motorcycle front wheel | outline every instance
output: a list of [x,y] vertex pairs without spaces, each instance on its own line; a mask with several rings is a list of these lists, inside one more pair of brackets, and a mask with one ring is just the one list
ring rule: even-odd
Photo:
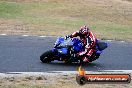
[[40,56],[40,60],[44,63],[50,63],[52,61],[54,54],[52,51],[53,50],[48,50],[50,51],[47,51]]

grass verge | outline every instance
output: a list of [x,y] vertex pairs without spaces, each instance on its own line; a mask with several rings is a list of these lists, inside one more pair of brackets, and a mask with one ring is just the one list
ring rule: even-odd
[[64,36],[70,34],[75,31],[76,31],[83,25],[88,25],[91,29],[91,30],[95,32],[96,36],[101,39],[106,39],[123,40],[132,41],[132,5],[131,1],[113,0],[100,0],[102,1],[94,0],[77,0],[79,1],[73,0],[43,0],[39,1],[33,0],[27,1],[29,0],[2,0],[4,1],[0,1],[0,33],[5,33],[13,35],[25,34],[34,35],[43,35],[60,36]]
[[2,79],[0,75],[0,88],[127,88],[125,87],[129,88],[132,87],[132,83],[128,84],[86,84],[82,86],[81,87],[78,83],[77,85],[76,79],[76,75],[74,74],[66,74],[68,75],[63,74],[59,74],[53,75],[54,73],[51,75],[42,75],[36,76],[28,74],[28,76],[20,75],[22,76],[15,75],[17,76],[13,75],[15,76],[10,75],[12,76],[7,75],[7,77],[2,77]]

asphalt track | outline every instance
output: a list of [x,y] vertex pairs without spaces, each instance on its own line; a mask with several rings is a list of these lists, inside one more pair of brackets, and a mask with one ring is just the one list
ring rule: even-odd
[[[76,71],[79,66],[78,64],[63,64],[65,63],[55,61],[49,64],[43,63],[39,60],[39,56],[44,52],[48,50],[52,49],[54,43],[56,39],[56,37],[48,37],[30,36],[16,36],[0,35],[0,71],[1,73],[8,72],[38,72],[57,71]],[[109,43],[109,47],[103,52],[99,59],[89,64],[85,64],[84,67],[87,71],[109,70],[132,70],[132,43],[117,41],[105,41]]]

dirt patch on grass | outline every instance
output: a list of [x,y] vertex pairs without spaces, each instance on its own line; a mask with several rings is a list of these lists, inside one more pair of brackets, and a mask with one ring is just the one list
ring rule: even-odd
[[132,2],[132,0],[121,0],[124,1]]

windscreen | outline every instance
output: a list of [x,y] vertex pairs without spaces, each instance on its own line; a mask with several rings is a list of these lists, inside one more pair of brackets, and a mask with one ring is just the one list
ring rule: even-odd
[[73,44],[72,39],[71,38],[67,38],[69,39],[65,39],[62,43],[61,42],[59,46],[63,47],[68,46],[72,46]]

